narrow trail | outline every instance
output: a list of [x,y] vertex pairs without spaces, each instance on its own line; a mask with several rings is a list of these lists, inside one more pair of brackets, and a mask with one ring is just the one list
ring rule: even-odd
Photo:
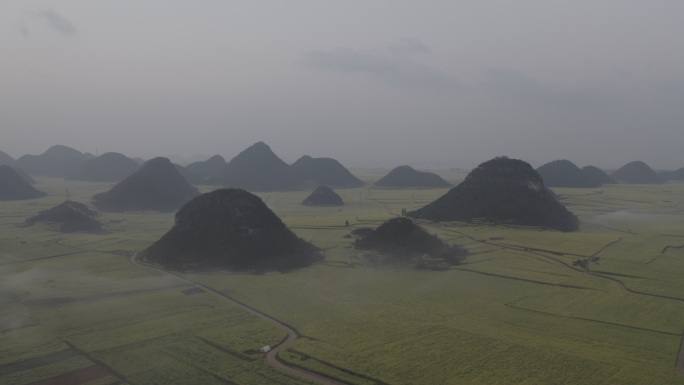
[[169,271],[142,263],[137,258],[137,252],[130,259],[131,263],[146,268],[158,271],[178,278],[197,287],[198,287],[226,302],[257,317],[262,320],[287,332],[287,338],[282,341],[276,346],[272,346],[271,349],[265,356],[266,361],[274,367],[294,376],[324,385],[349,385],[345,383],[305,369],[289,365],[283,361],[278,357],[278,353],[284,350],[299,338],[297,331],[267,314],[239,302],[228,296],[198,282],[184,276],[179,273]]
[[[565,263],[540,252],[534,252],[528,249],[528,252],[542,257],[558,265],[576,272],[582,272],[597,278],[611,281],[621,290],[632,294],[665,299],[684,302],[684,298],[675,297],[643,292],[629,288],[626,284],[616,278],[608,277],[587,270],[580,271]],[[505,244],[493,242],[487,242],[437,223],[421,221],[421,224],[425,226],[432,226],[437,227],[445,231],[458,234],[474,242],[486,244],[506,249],[520,251],[525,251],[525,247],[514,247]],[[678,374],[684,377],[684,333],[683,335],[675,366]],[[619,237],[618,239],[606,245],[600,249],[591,256],[585,256],[590,259],[596,256],[609,247],[622,241],[623,237]]]

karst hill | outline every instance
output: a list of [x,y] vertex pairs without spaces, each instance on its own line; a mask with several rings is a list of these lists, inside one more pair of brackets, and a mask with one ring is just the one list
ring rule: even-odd
[[614,172],[611,176],[613,179],[619,183],[636,184],[654,184],[663,183],[664,181],[652,168],[642,161],[634,161],[626,164]]
[[16,160],[16,165],[31,175],[38,175],[52,177],[66,177],[80,168],[89,159],[93,158],[93,155],[86,153],[82,153],[72,148],[61,145],[56,145],[51,147],[41,155],[25,155]]
[[72,201],[66,201],[48,210],[41,211],[38,215],[28,218],[24,223],[29,226],[38,223],[44,223],[52,227],[61,232],[96,232],[102,230],[102,225],[96,218],[96,212],[90,209],[85,205],[81,203]]
[[467,175],[464,181],[433,202],[420,209],[408,213],[409,216],[437,221],[465,221],[481,220],[494,223],[535,226],[563,231],[573,231],[578,229],[579,223],[578,218],[550,195],[538,173],[527,163],[523,161],[504,157],[498,157],[481,164]]
[[307,266],[321,259],[318,249],[295,235],[285,225],[265,204],[260,198],[242,189],[220,189],[198,196],[186,204],[176,213],[174,227],[160,239],[140,254],[148,262],[162,265],[170,269],[227,269],[237,271],[284,271]]
[[609,176],[606,172],[599,168],[594,166],[589,165],[582,168],[583,173],[594,183],[602,185],[605,184],[616,184],[615,180]]
[[147,161],[140,169],[117,184],[107,192],[98,194],[93,197],[93,203],[95,207],[103,211],[124,211],[143,210],[172,211],[177,209],[199,193],[197,189],[190,185],[167,158],[159,157]]
[[407,188],[433,188],[448,187],[452,185],[438,175],[430,172],[418,171],[407,165],[403,165],[395,168],[379,180],[375,182],[375,186],[382,187]]
[[259,142],[244,150],[230,161],[225,169],[219,174],[209,179],[206,183],[229,187],[240,188],[252,191],[267,191],[290,190],[294,189],[300,185],[302,181],[291,168],[290,166],[274,154],[267,144]]
[[536,170],[542,178],[546,187],[562,187],[581,188],[600,187],[603,183],[582,170],[572,162],[568,160],[555,160],[541,166]]
[[215,155],[210,158],[204,161],[195,162],[190,164],[186,166],[186,169],[200,178],[202,182],[219,175],[228,167],[228,164],[222,156],[218,155]]
[[119,182],[139,169],[140,165],[134,160],[122,154],[114,152],[107,152],[97,157],[88,160],[74,172],[67,176],[68,179],[87,181],[106,182]]
[[663,171],[659,173],[660,178],[663,180],[671,180],[680,181],[684,180],[684,168],[680,168],[674,171]]
[[45,193],[36,189],[27,181],[23,179],[15,169],[7,165],[2,165],[0,168],[0,200],[21,200],[39,198],[45,196]]
[[428,264],[430,259],[440,259],[450,265],[461,263],[467,254],[467,250],[458,246],[450,246],[434,235],[427,232],[407,217],[398,217],[387,221],[370,233],[355,241],[354,248],[361,250],[374,250],[384,255],[381,261],[387,263],[409,263],[417,267]]
[[14,165],[16,161],[9,155],[6,153],[2,151],[0,151],[0,166],[4,165],[8,165],[10,166]]
[[302,203],[303,205],[336,206],[340,206],[344,205],[344,201],[334,190],[327,186],[318,186]]
[[321,185],[324,185],[335,188],[350,188],[364,186],[363,182],[352,174],[341,164],[337,160],[330,158],[313,158],[305,154],[290,166],[301,181],[311,181]]

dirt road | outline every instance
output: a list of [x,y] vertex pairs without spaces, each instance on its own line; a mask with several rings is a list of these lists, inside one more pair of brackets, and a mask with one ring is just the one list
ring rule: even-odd
[[130,257],[131,263],[150,269],[160,271],[166,274],[171,275],[202,289],[224,301],[245,311],[287,332],[287,338],[276,346],[272,346],[270,351],[265,356],[267,362],[276,368],[295,376],[301,378],[323,385],[349,385],[345,383],[298,367],[291,366],[283,362],[277,357],[279,352],[285,349],[295,341],[299,336],[295,330],[266,314],[239,302],[211,288],[186,277],[178,273],[167,271],[150,265],[144,264],[137,260],[137,253]]

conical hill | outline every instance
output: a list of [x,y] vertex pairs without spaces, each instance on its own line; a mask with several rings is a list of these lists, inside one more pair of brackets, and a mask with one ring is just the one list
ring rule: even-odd
[[88,181],[109,182],[119,182],[139,169],[140,165],[134,160],[122,154],[114,152],[107,152],[95,158],[87,160],[82,167],[68,176],[68,179]]
[[542,178],[546,187],[573,187],[578,188],[597,187],[603,184],[592,178],[584,172],[572,162],[568,160],[555,160],[541,166],[536,170]]
[[25,221],[26,225],[31,225],[40,222],[56,227],[57,230],[63,232],[74,232],[78,231],[91,232],[96,232],[102,229],[101,223],[96,218],[96,213],[85,205],[81,203],[72,201],[66,201],[48,210],[41,211],[38,215],[29,218]]
[[21,200],[39,198],[45,196],[46,194],[36,189],[19,175],[15,169],[7,165],[2,165],[0,168],[0,200],[6,201],[9,200]]
[[242,189],[219,189],[199,196],[186,204],[177,212],[173,228],[143,252],[142,256],[149,262],[163,265],[171,269],[226,269],[240,271],[269,271],[274,270],[285,271],[306,266],[321,259],[317,248],[299,238],[287,228],[283,222],[270,210],[260,198]]
[[99,210],[108,211],[148,210],[165,211],[174,211],[199,193],[197,189],[190,185],[167,158],[159,157],[147,161],[140,169],[117,184],[107,192],[98,194],[93,197],[93,203]]
[[614,180],[620,183],[635,184],[655,184],[664,182],[662,178],[649,166],[644,161],[634,161],[626,164],[614,172],[611,176]]
[[229,187],[240,188],[252,191],[267,191],[290,190],[295,188],[303,182],[293,171],[290,166],[274,154],[267,144],[259,142],[244,150],[230,161],[225,169],[219,174],[209,179],[207,183]]
[[448,187],[452,185],[438,175],[430,172],[418,171],[407,165],[403,165],[395,168],[375,183],[375,186],[384,187],[411,188],[431,188]]
[[363,186],[365,184],[352,174],[341,164],[337,160],[330,158],[312,158],[311,156],[305,155],[290,166],[302,181],[312,181],[318,184],[329,186],[335,188],[350,188]]
[[319,186],[306,198],[305,198],[302,204],[307,205],[316,205],[339,206],[344,205],[344,201],[334,190],[327,186]]
[[464,221],[483,220],[489,222],[521,225],[536,226],[564,231],[576,231],[580,223],[576,217],[548,193],[539,174],[527,163],[520,160],[498,157],[483,163],[468,174],[464,181],[433,202],[422,208],[408,213],[409,216],[437,221]]
[[410,262],[414,264],[427,264],[427,258],[435,258],[442,259],[451,265],[460,263],[467,254],[467,250],[458,246],[450,246],[436,236],[429,233],[414,223],[411,219],[404,217],[398,217],[389,220],[367,235],[355,241],[354,248],[362,250],[374,250],[385,255],[384,262]]

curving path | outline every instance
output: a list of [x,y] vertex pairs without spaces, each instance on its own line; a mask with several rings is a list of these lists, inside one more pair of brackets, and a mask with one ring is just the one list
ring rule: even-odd
[[140,262],[137,258],[137,252],[129,258],[133,264],[162,272],[166,274],[171,275],[202,289],[228,303],[241,309],[278,328],[287,332],[287,338],[271,349],[265,356],[267,362],[274,367],[297,377],[311,381],[324,385],[348,385],[348,384],[302,368],[291,366],[280,360],[277,355],[280,351],[285,349],[295,341],[299,336],[296,330],[262,312],[241,303],[211,288],[177,273],[169,271],[146,264]]

